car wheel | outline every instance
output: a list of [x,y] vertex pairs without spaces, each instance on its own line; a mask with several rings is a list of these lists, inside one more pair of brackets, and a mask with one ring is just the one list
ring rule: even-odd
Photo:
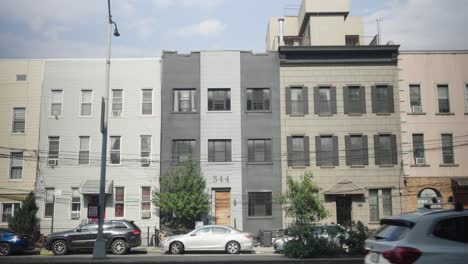
[[0,256],[7,256],[11,254],[11,248],[9,244],[7,243],[0,243]]
[[182,243],[177,241],[175,242],[173,242],[170,246],[170,252],[173,254],[182,254],[184,250],[184,247]]
[[125,240],[119,239],[117,239],[112,242],[111,247],[112,253],[115,255],[122,255],[127,253],[129,249],[128,246],[128,245]]
[[64,255],[68,253],[68,246],[65,240],[57,240],[52,243],[51,249],[54,255]]
[[238,254],[240,251],[240,244],[238,242],[234,241],[231,241],[227,243],[226,248],[226,252],[229,254]]

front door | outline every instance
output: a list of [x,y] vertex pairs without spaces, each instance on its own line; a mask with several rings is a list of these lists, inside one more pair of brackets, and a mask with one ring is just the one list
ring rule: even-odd
[[344,196],[342,197],[337,197],[336,200],[337,223],[338,224],[344,226],[348,226],[351,224],[352,218],[352,204],[351,197]]
[[230,191],[216,191],[215,194],[215,223],[218,225],[230,226]]

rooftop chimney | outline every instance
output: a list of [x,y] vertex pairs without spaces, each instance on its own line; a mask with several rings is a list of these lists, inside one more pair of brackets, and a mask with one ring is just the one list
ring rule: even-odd
[[279,41],[278,45],[281,46],[285,45],[284,44],[284,18],[278,18],[279,26]]

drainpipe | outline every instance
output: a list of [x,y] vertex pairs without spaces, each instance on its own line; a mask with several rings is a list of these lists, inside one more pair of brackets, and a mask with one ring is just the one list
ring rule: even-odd
[[278,46],[284,46],[284,18],[278,18],[279,26],[279,39]]

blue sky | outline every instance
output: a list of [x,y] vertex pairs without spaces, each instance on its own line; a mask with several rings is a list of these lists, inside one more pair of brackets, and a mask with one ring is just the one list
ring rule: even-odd
[[[270,16],[279,16],[295,13],[294,9],[284,8],[300,5],[301,0],[112,0],[112,12],[122,34],[120,38],[113,38],[113,57],[159,57],[162,50],[176,50],[184,53],[193,50],[231,49],[252,50],[258,52],[264,52],[267,23]],[[0,0],[0,58],[93,58],[105,56],[106,40],[107,0]],[[351,15],[364,16],[366,35],[376,34],[375,18],[383,18],[383,41],[392,40],[404,49],[468,49],[468,35],[465,28],[468,24],[468,0],[351,0]]]

